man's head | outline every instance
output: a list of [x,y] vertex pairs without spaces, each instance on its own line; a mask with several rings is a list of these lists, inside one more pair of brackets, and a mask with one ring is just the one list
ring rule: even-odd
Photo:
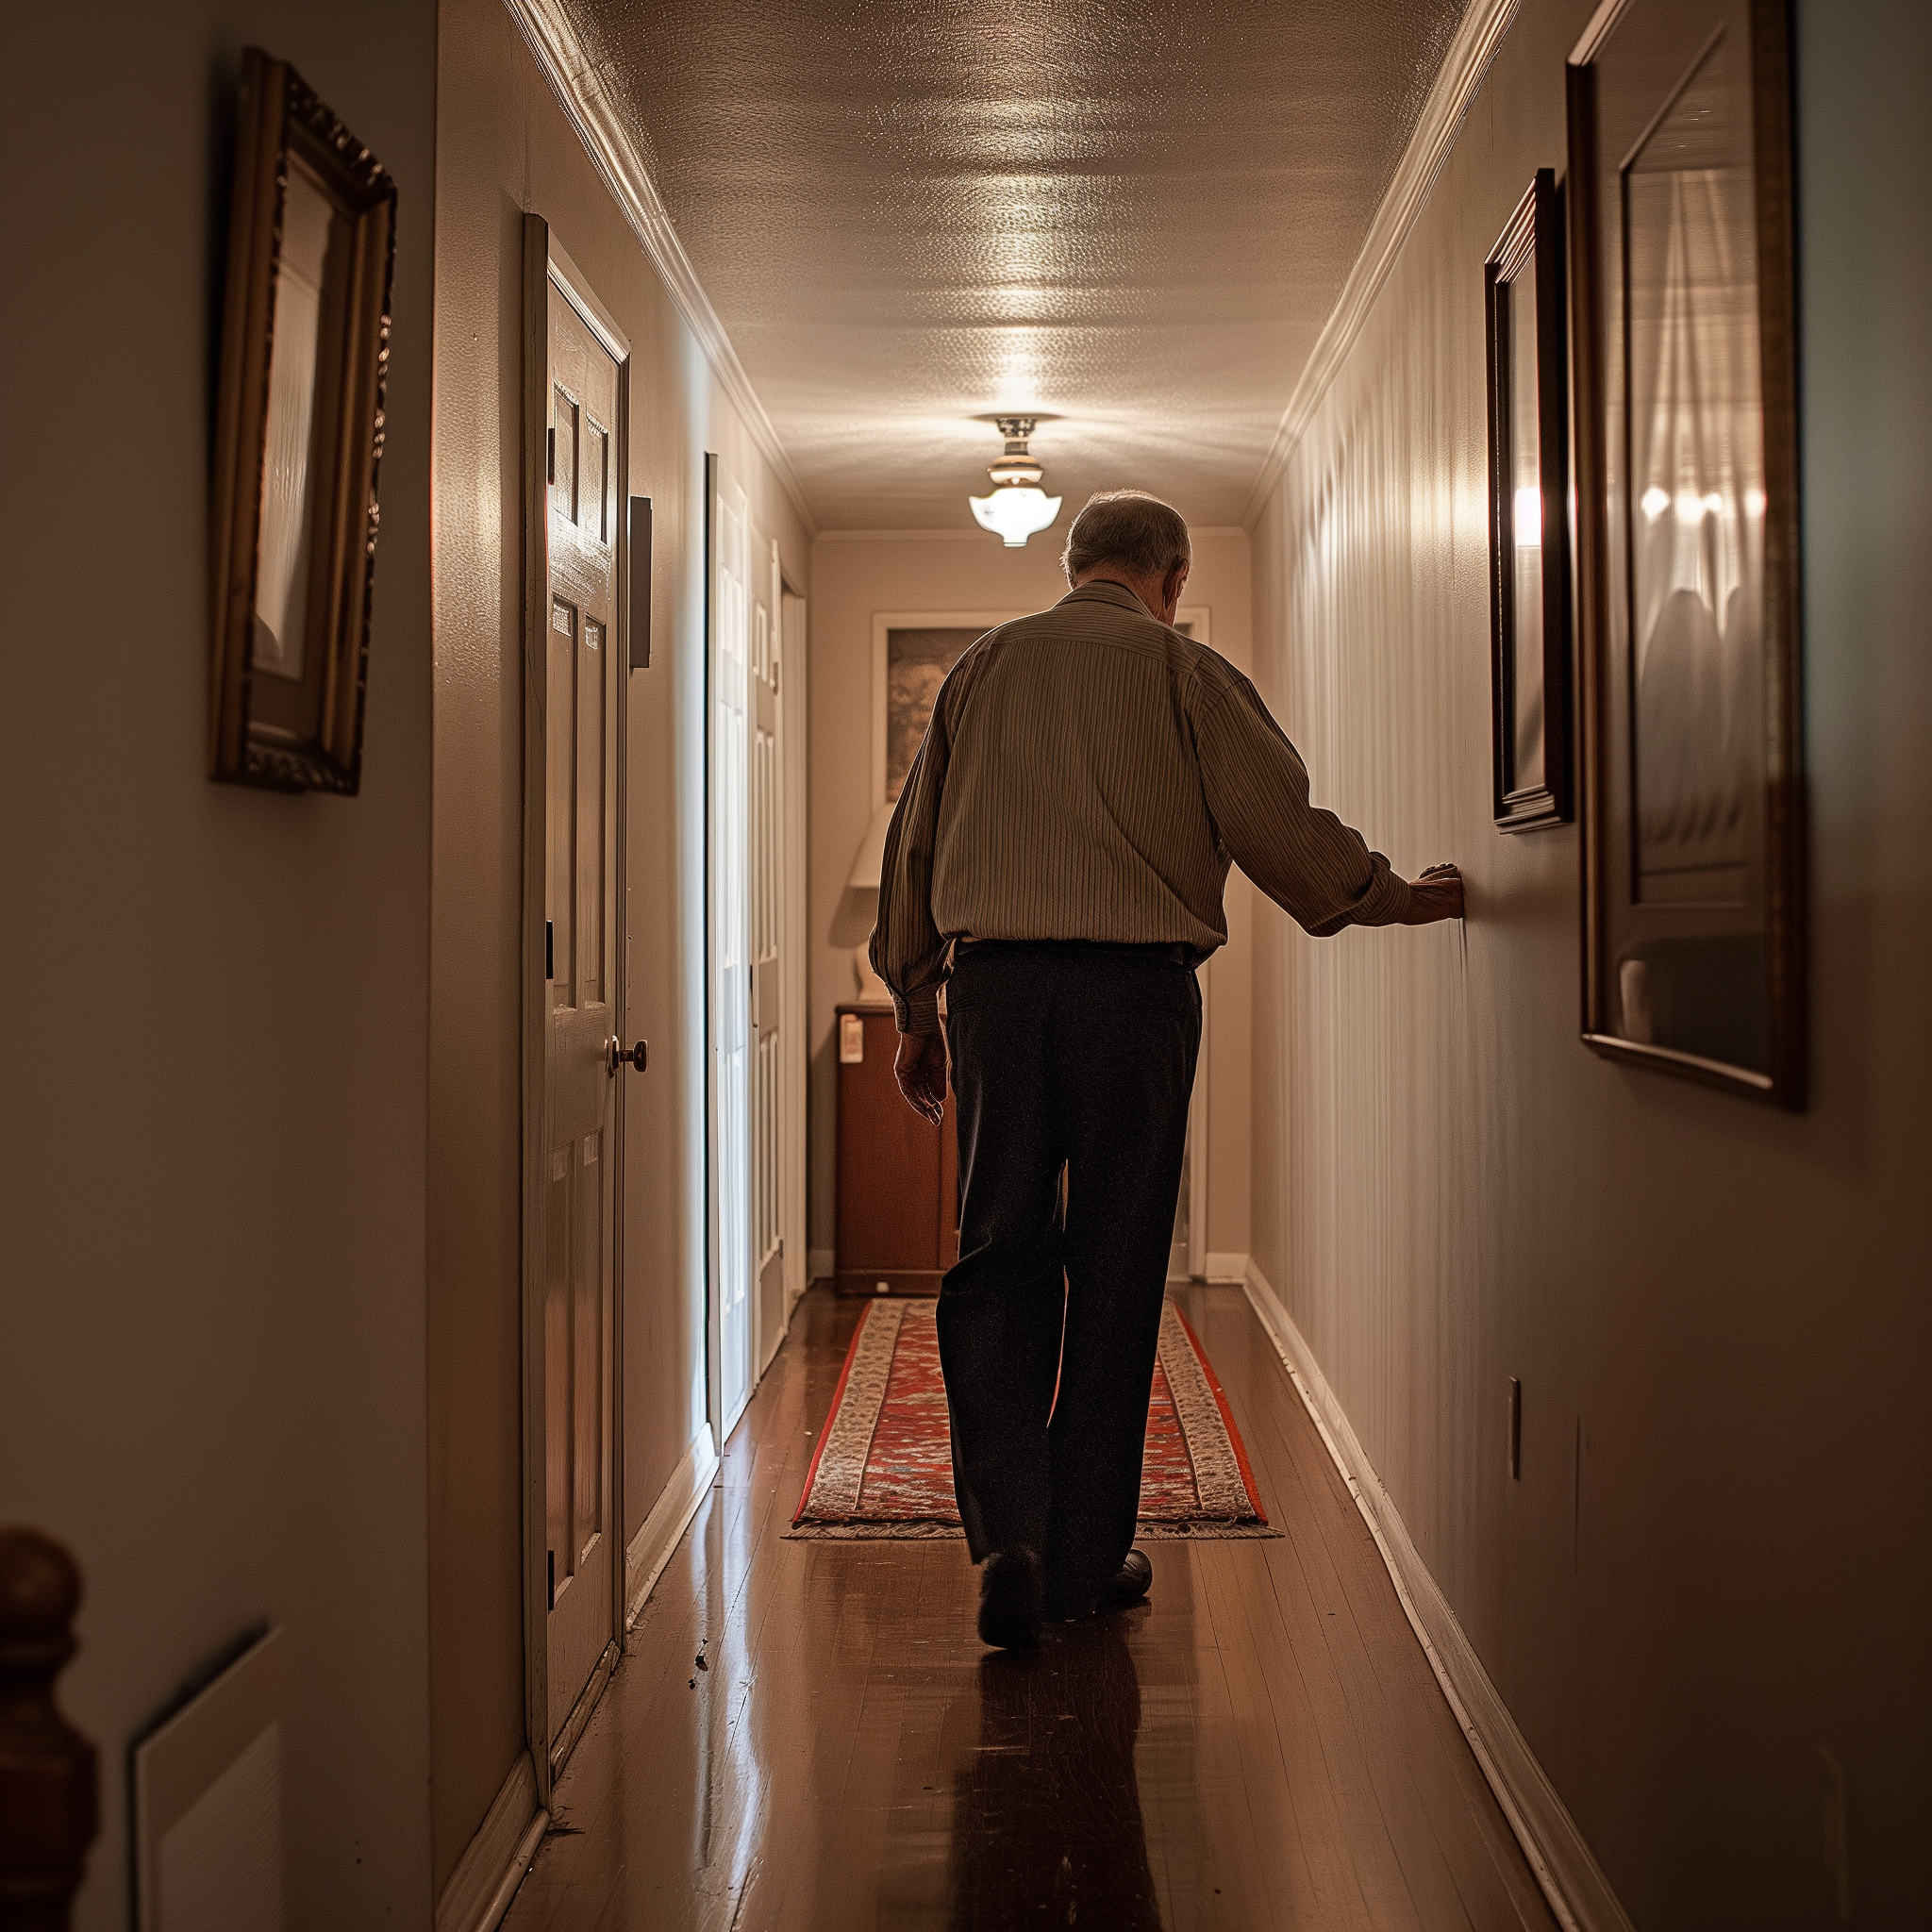
[[1191,566],[1191,541],[1185,520],[1169,505],[1141,491],[1118,491],[1094,493],[1072,522],[1061,560],[1071,586],[1096,580],[1113,581],[1135,592],[1159,621],[1172,625]]

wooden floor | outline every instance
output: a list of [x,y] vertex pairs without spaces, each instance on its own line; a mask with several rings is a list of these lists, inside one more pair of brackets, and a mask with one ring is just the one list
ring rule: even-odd
[[983,1651],[973,1633],[976,1579],[960,1542],[784,1541],[859,1306],[814,1290],[728,1448],[719,1478],[630,1637],[627,1655],[558,1787],[555,1824],[504,1924],[508,1932],[558,1928],[862,1928],[876,1927],[1319,1928],[1319,1932],[1551,1928],[1555,1923],[1411,1633],[1369,1532],[1239,1289],[1197,1286],[1178,1293],[1224,1386],[1280,1540],[1153,1543],[1154,1592],[1145,1607],[1056,1633],[1031,1659]]

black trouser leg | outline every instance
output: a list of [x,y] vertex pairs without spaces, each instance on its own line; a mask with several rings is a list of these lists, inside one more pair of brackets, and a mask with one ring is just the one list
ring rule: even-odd
[[1200,1030],[1198,991],[1191,974],[1170,968],[1181,997],[1116,1011],[1088,1048],[1092,1061],[1108,1066],[1108,1077],[1081,1087],[1073,1102],[1065,1246],[1068,1295],[1059,1390],[1050,1430],[1051,1507],[1047,1565],[1054,1588],[1074,1605],[1112,1577],[1131,1548],[1136,1524],[1148,1411]]
[[1058,1186],[1068,1145],[1054,1090],[1049,1014],[1038,1000],[961,998],[960,978],[976,988],[989,978],[975,960],[957,971],[948,997],[948,1030],[958,1129],[961,1187],[959,1259],[944,1277],[936,1319],[951,1418],[956,1490],[973,1559],[1022,1544],[1045,1557],[1049,1515],[1047,1433],[1058,1367],[1064,1307],[1064,1268]]
[[[962,1181],[960,1261],[946,1275],[938,1314],[941,1349],[952,1415],[956,1485],[974,1558],[1023,1542],[1043,1554],[1056,1591],[1070,1599],[1106,1580],[1124,1558],[1135,1526],[1147,1408],[1200,1026],[1198,988],[1184,967],[1134,952],[1011,949],[974,950],[959,962],[947,996]],[[1057,1187],[1062,1162],[1070,1169],[1067,1227],[1056,1225]]]

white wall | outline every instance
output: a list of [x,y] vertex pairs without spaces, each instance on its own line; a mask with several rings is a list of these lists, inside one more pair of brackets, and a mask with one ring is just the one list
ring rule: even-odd
[[[425,1924],[429,1909],[425,1496],[425,1177],[429,787],[428,512],[434,10],[421,0],[186,0],[164,8],[111,0],[87,8],[10,8],[0,112],[14,271],[0,316],[8,460],[0,474],[0,593],[7,608],[0,710],[0,849],[8,919],[0,960],[0,1519],[38,1524],[75,1550],[88,1588],[63,1704],[99,1748],[102,1823],[76,1923],[86,1932],[126,1926],[125,1746],[188,1676],[258,1618],[286,1626],[291,1704],[283,1739],[291,1926]],[[400,186],[393,341],[361,795],[284,797],[207,781],[208,451],[234,97],[241,49],[252,41],[289,59],[388,165]]]
[[[1932,1299],[1923,1206],[1932,1159],[1932,1047],[1924,964],[1932,955],[1932,691],[1924,317],[1932,310],[1927,14],[1905,4],[1800,9],[1807,664],[1813,874],[1812,1108],[1797,1118],[1595,1058],[1578,1042],[1578,840],[1574,828],[1505,838],[1491,825],[1481,262],[1537,165],[1564,162],[1563,62],[1592,0],[1527,0],[1401,259],[1255,532],[1259,678],[1329,800],[1407,866],[1454,857],[1471,882],[1468,926],[1308,940],[1265,904],[1256,913],[1254,1254],[1304,1333],[1481,1657],[1641,1927],[1775,1927],[1827,1924],[1821,1746],[1850,1774],[1855,1924],[1923,1924],[1928,1673],[1925,1643]],[[1505,1475],[1505,1380],[1524,1382],[1523,1480]]]
[[[1063,525],[1011,551],[976,528],[958,532],[824,533],[813,547],[810,621],[809,1041],[811,1050],[809,1241],[814,1253],[833,1248],[836,1130],[835,1008],[856,996],[851,945],[833,945],[830,935],[841,894],[870,818],[873,614],[878,611],[1036,610],[1056,603],[1068,588],[1056,561],[1065,535]],[[1240,1254],[1248,1248],[1249,932],[1253,889],[1236,873],[1226,893],[1230,941],[1212,963],[1212,1009],[1208,1042],[1210,1118],[1209,1247]],[[1241,669],[1250,670],[1250,561],[1245,532],[1205,528],[1194,533],[1194,565],[1183,602],[1209,608],[1212,646]]]

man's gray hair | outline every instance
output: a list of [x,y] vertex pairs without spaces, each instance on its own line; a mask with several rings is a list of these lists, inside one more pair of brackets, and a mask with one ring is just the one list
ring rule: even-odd
[[1103,563],[1113,563],[1138,575],[1163,575],[1176,563],[1191,559],[1191,539],[1185,520],[1171,506],[1142,491],[1125,490],[1094,493],[1071,523],[1060,562],[1070,581]]

